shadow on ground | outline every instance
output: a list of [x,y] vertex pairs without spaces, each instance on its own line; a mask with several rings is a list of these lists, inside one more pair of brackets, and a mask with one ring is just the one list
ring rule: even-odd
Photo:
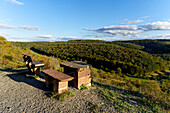
[[27,84],[32,86],[41,90],[48,91],[46,87],[45,86],[45,82],[34,78],[28,77],[25,75],[30,74],[28,71],[28,69],[25,68],[21,69],[0,69],[0,71],[9,72],[13,72],[10,74],[4,75],[7,76],[13,80],[17,82],[23,82]]
[[9,72],[20,73],[24,72],[28,72],[28,69],[26,68],[14,69],[10,68],[6,68],[4,69],[0,69],[0,71]]

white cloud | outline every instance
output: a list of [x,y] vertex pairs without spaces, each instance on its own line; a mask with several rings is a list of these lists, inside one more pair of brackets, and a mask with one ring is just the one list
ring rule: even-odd
[[2,24],[0,24],[0,28],[3,29],[22,29],[34,31],[38,31],[39,29],[39,27],[31,26],[14,26]]
[[110,26],[107,26],[97,29],[98,31],[103,30],[137,30],[139,28],[135,25],[114,25]]
[[163,22],[157,21],[159,22],[155,22],[146,24],[140,26],[140,30],[141,29],[145,31],[156,30],[170,30],[170,22]]
[[[159,22],[154,22],[141,25],[115,25],[102,27],[97,29],[90,28],[86,28],[83,30],[91,31],[95,31],[95,32],[104,34],[104,35],[109,37],[118,36],[135,36],[143,33],[144,32],[154,30],[170,30],[170,22],[163,22],[157,21]],[[133,24],[134,23],[140,22],[138,21],[134,22],[133,20]],[[128,23],[132,23],[132,21],[128,21],[130,22],[126,22]]]
[[123,21],[128,21],[128,19],[124,19]]
[[94,38],[102,38],[106,36],[107,35],[95,34],[92,34],[88,35],[84,35],[85,37]]
[[7,40],[10,41],[15,41],[24,42],[39,41],[46,41],[50,42],[59,41],[66,41],[71,40],[84,39],[81,37],[70,36],[60,37],[56,37],[52,35],[39,35],[35,37],[23,37],[25,38],[21,37],[20,38],[16,37],[12,37]]
[[136,35],[142,33],[142,31],[140,30],[138,30],[138,26],[134,25],[114,25],[110,26],[106,26],[98,29],[87,28],[83,30],[94,31],[95,31],[99,33],[103,33],[108,36],[109,34],[110,36],[117,35],[115,36],[120,35]]
[[137,30],[138,28],[138,26],[134,25],[111,25],[113,26],[108,26],[102,27],[98,29],[89,28],[85,28],[84,30],[93,31],[104,32],[102,31],[109,30]]
[[14,29],[18,27],[8,25],[2,24],[0,24],[0,28],[3,29]]
[[38,35],[37,37],[43,41],[55,41],[56,39],[54,36],[50,35]]
[[36,31],[40,30],[39,27],[31,26],[20,26],[17,28],[28,30]]
[[120,35],[127,36],[141,34],[143,32],[141,31],[126,30],[104,30],[103,33],[114,35],[117,35],[115,36]]
[[9,38],[8,36],[7,40],[9,41],[18,42],[27,42],[36,41],[35,38],[25,37],[20,38],[16,37],[11,37]]
[[8,36],[10,34],[8,33],[0,32],[0,36]]
[[120,24],[127,24],[140,23],[145,21],[139,19],[134,21],[128,21]]
[[92,31],[96,31],[96,29],[90,28],[84,28],[84,30]]
[[170,39],[170,34],[160,34],[162,35],[157,35],[143,36],[137,36],[139,35],[135,36],[117,36],[105,38],[104,40],[110,41],[123,40],[134,40],[139,39],[137,40],[142,39]]
[[170,34],[160,34],[162,35],[157,35],[147,36],[149,38],[155,39],[153,38],[158,39],[170,39]]
[[57,39],[61,41],[76,40],[84,38],[82,37],[69,36],[66,36],[64,37],[58,37]]
[[8,1],[14,4],[19,5],[24,5],[24,3],[14,0],[5,0]]
[[8,41],[13,41],[17,42],[15,41],[22,42],[27,42],[40,41],[47,41],[51,42],[56,41],[56,38],[54,36],[50,35],[37,35],[39,36],[31,37],[8,37]]

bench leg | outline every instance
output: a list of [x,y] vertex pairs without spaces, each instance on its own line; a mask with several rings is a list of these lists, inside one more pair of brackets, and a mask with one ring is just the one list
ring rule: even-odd
[[36,68],[34,68],[34,71],[36,76],[40,76],[40,67]]
[[32,73],[31,68],[28,66],[27,66],[29,74],[30,73]]

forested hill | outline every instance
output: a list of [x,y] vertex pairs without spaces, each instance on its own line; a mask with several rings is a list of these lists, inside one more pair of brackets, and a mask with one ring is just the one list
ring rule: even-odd
[[[167,53],[170,48],[168,43],[166,44],[169,40],[166,40],[166,42],[157,40],[144,40],[126,41],[122,41],[110,42],[98,40],[71,40],[73,41],[63,42],[41,42],[19,43],[12,43],[21,47],[28,47],[47,55],[57,57],[61,59],[70,61],[71,60],[81,60],[86,61],[94,66],[94,67],[101,68],[108,71],[114,70],[115,71],[120,71],[127,75],[132,76],[145,77],[149,74],[155,71],[165,70],[165,69],[169,68],[169,64],[168,61],[164,60],[162,56],[160,55],[153,55],[149,53],[155,53],[155,48],[158,50],[162,50],[162,53]],[[169,57],[170,56],[166,55],[165,59],[168,59]],[[162,47],[166,46],[166,48]]]
[[[145,47],[141,50],[154,54],[169,54],[170,52],[170,40],[166,39],[168,40],[140,40],[126,41],[119,41],[122,43],[130,43],[142,46]],[[111,42],[116,44],[120,42]]]

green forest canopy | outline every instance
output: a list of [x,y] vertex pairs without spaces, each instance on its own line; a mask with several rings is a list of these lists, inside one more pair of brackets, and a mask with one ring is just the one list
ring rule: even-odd
[[[63,42],[41,42],[19,43],[15,43],[15,45],[17,45],[21,47],[27,47],[31,48],[35,51],[37,51],[50,56],[54,56],[64,60],[81,60],[86,61],[91,64],[95,67],[104,69],[109,71],[111,70],[118,71],[118,69],[121,69],[121,72],[130,76],[135,76],[139,77],[148,76],[146,75],[155,71],[164,70],[168,68],[168,64],[166,60],[164,60],[170,58],[167,54],[168,53],[169,53],[170,48],[168,44],[164,43],[164,41],[156,40],[145,40],[123,41],[116,41],[110,42],[98,40],[71,40],[73,41]],[[155,53],[157,52],[158,54],[152,54],[150,53]],[[162,55],[162,52],[167,53]],[[166,42],[168,41],[170,40],[166,40]]]

